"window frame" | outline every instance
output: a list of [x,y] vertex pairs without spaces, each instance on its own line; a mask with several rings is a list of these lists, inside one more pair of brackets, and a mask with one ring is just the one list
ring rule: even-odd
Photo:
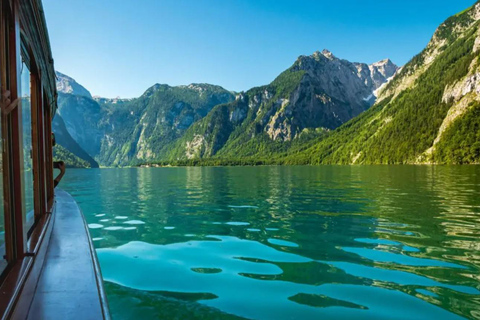
[[[41,244],[47,242],[52,229],[51,214],[54,209],[53,164],[51,133],[51,116],[56,106],[56,92],[53,85],[53,59],[48,58],[49,45],[44,39],[45,35],[37,29],[38,17],[34,13],[39,9],[34,1],[2,0],[0,4],[0,112],[1,129],[3,173],[0,177],[3,181],[3,200],[5,223],[5,244],[7,265],[0,273],[0,290],[2,294],[0,301],[0,318],[8,318],[16,302],[19,292],[32,284],[26,280],[40,272],[46,246]],[[22,169],[23,165],[22,117],[20,71],[22,63],[21,55],[26,55],[29,62],[31,96],[32,152],[34,224],[28,232],[24,232],[23,181]],[[17,103],[7,103],[5,93],[10,92],[10,100]]]

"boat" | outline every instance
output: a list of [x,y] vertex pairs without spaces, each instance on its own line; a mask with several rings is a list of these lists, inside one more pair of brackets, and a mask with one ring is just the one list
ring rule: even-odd
[[101,273],[96,255],[83,214],[72,196],[57,187],[65,173],[65,165],[61,162],[54,162],[52,152],[55,142],[52,132],[52,121],[57,108],[56,76],[46,22],[41,0],[0,0],[0,60],[1,112],[0,131],[2,135],[0,161],[0,225],[0,319],[110,319]]

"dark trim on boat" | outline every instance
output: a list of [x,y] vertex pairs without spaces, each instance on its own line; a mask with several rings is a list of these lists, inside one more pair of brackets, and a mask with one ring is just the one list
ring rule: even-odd
[[[54,181],[53,148],[51,121],[57,108],[56,78],[46,23],[41,0],[0,0],[0,160],[0,181],[3,185],[3,192],[0,196],[0,204],[3,208],[2,241],[2,255],[0,259],[0,319],[110,319],[101,273],[96,254],[83,214],[74,199],[67,193],[59,189],[54,189],[65,172],[64,165],[57,164],[62,173]],[[29,84],[30,90],[22,93],[22,88],[27,88]]]
[[[45,257],[53,226],[52,215],[45,215],[39,222],[42,226],[35,229],[30,239],[30,244],[33,249],[30,255],[26,256],[23,260],[19,260],[12,268],[5,279],[0,289],[2,293],[2,299],[0,299],[0,314],[4,313],[2,319],[10,319],[14,310],[17,306],[20,299],[28,298],[28,294],[31,294],[32,288],[35,288],[36,284],[34,280],[38,279]],[[52,209],[55,210],[55,205]]]

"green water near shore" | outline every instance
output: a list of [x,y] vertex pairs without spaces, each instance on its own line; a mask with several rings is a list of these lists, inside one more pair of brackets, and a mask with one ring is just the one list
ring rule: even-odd
[[188,318],[222,319],[226,318],[285,319],[336,318],[347,319],[480,318],[480,166],[324,166],[320,167],[196,167],[69,170],[60,186],[72,194],[79,203],[89,224],[99,258],[113,319]]

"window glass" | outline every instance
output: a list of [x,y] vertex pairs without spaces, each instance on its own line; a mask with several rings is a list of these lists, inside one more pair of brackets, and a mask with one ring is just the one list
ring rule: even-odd
[[24,217],[25,235],[30,229],[34,222],[33,182],[32,146],[31,99],[30,71],[25,63],[22,63],[21,76],[21,100],[22,122],[23,127],[22,131],[23,141],[23,158],[24,163],[23,168],[23,180],[24,197],[23,201],[24,209]]
[[[4,197],[3,190],[3,174],[4,176],[3,167],[3,155],[1,151],[0,152],[0,271],[1,273],[6,265],[5,254],[6,254],[5,245],[5,227],[3,197]],[[3,150],[2,139],[0,139],[0,150]],[[1,120],[0,122],[0,134],[1,132]]]
[[[0,122],[0,273],[3,271],[7,264],[7,262],[5,258],[6,254],[5,223],[4,200],[4,190],[3,179],[4,175],[8,175],[8,172],[3,172],[3,141],[1,133],[2,132],[1,121]],[[0,19],[3,26],[8,31],[8,18],[3,10],[3,6],[0,6]],[[8,41],[4,40],[0,45],[0,49],[4,53],[8,52]],[[3,60],[1,63],[3,68],[7,68],[0,70],[2,72],[8,72],[8,66],[7,67]],[[7,83],[3,83],[4,87],[8,87],[8,80]]]

